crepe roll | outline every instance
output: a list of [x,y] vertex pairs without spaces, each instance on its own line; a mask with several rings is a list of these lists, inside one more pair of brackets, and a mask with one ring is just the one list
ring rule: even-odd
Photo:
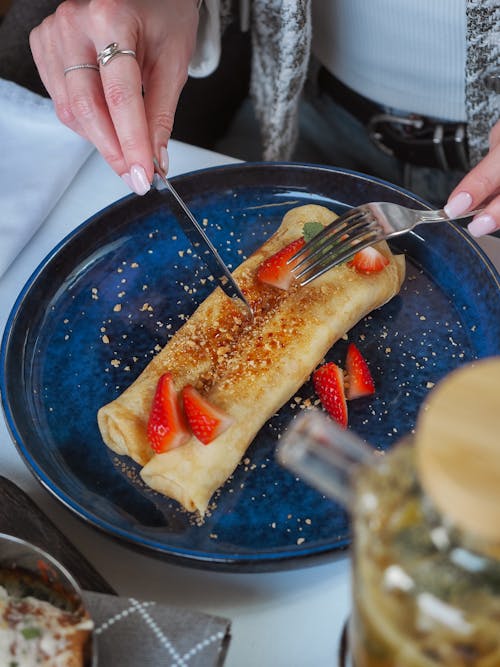
[[215,289],[199,306],[186,322],[170,339],[167,344],[150,362],[134,382],[117,398],[100,409],[97,416],[99,428],[103,439],[107,446],[118,454],[128,456],[143,466],[154,454],[147,437],[146,428],[152,402],[159,377],[166,372],[172,373],[175,388],[179,390],[187,384],[206,387],[211,386],[222,373],[232,355],[241,353],[246,340],[287,295],[280,290],[264,287],[256,283],[255,274],[261,262],[301,235],[303,222],[313,220],[327,224],[335,219],[336,215],[321,206],[305,206],[288,214],[280,227],[264,245],[241,264],[233,273],[239,285],[252,305],[254,316],[253,321],[238,301],[230,298],[219,288]]
[[[405,273],[404,256],[393,256],[386,243],[381,243],[376,246],[390,261],[379,273],[363,274],[346,264],[338,266],[306,286],[293,285],[285,291],[261,283],[255,275],[262,261],[301,235],[305,222],[315,221],[325,225],[334,220],[335,214],[324,207],[310,205],[294,208],[286,214],[280,227],[266,243],[233,272],[255,315],[252,320],[218,288],[205,300],[131,386],[117,399],[100,410],[98,418],[104,442],[116,452],[129,455],[144,466],[140,474],[145,483],[153,489],[179,502],[189,511],[204,515],[213,494],[231,475],[263,424],[297,392],[334,343],[366,315],[392,298],[400,289]],[[160,376],[167,371],[172,373],[177,390],[191,383],[213,404],[228,414],[233,420],[228,429],[206,446],[192,436],[185,445],[161,454],[154,454],[147,440],[146,427],[156,384]]]

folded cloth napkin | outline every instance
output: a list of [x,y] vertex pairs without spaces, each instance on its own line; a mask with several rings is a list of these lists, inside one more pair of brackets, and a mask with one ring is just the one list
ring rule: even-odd
[[10,81],[0,79],[0,274],[1,276],[46,218],[93,150],[92,145],[63,125],[56,116],[52,102]]
[[97,640],[98,664],[107,666],[134,667],[219,667],[223,665],[230,637],[230,623],[227,619],[149,601],[142,601],[132,598],[126,598],[91,592],[85,592],[84,597],[89,612],[94,622],[94,630]]

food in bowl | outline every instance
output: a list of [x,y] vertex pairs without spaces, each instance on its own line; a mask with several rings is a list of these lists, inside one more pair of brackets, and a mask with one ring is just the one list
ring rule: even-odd
[[77,585],[55,560],[34,546],[10,536],[0,535],[0,665],[7,667],[88,667],[96,665],[92,636],[93,623],[83,604]]

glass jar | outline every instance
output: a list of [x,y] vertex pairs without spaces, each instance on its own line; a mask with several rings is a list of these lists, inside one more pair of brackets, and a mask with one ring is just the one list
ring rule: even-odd
[[402,441],[387,453],[376,452],[350,432],[342,430],[320,412],[312,411],[299,418],[278,449],[279,461],[320,490],[342,502],[350,511],[352,523],[352,612],[349,622],[349,651],[354,667],[500,667],[500,545],[480,539],[451,525],[435,507],[418,482],[414,442],[410,437]]
[[415,453],[411,440],[398,445],[388,454],[378,459],[375,465],[361,468],[356,476],[353,507],[352,613],[349,628],[350,650],[355,667],[500,667],[500,545],[489,544],[448,525],[423,492],[416,474]]

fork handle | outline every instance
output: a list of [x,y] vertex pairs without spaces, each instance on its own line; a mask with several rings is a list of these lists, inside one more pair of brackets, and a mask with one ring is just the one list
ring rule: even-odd
[[483,208],[482,208],[451,217],[448,216],[443,209],[442,212],[445,218],[446,219],[451,221],[464,219],[467,218],[472,217],[483,212],[485,209]]

